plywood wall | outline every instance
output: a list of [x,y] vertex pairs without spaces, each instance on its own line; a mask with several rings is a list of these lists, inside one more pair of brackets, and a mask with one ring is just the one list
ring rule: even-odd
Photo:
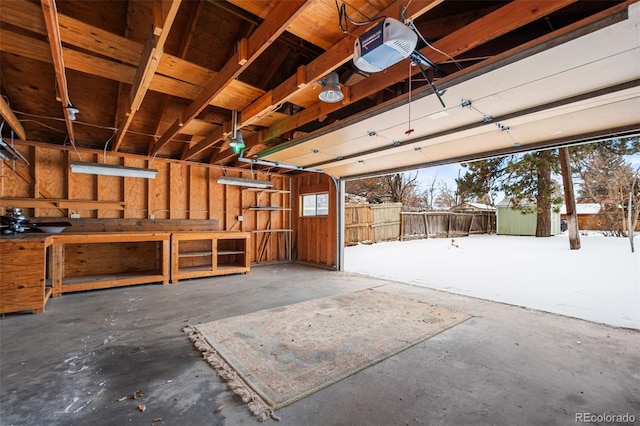
[[[289,260],[291,256],[292,215],[291,202],[291,177],[284,175],[198,164],[172,162],[157,158],[151,161],[145,157],[108,153],[85,150],[55,149],[35,143],[15,145],[31,164],[3,160],[0,170],[0,215],[8,205],[22,208],[24,214],[31,218],[36,217],[65,218],[77,213],[81,218],[110,219],[155,219],[218,220],[221,230],[247,231],[252,233],[252,262],[267,262]],[[160,172],[155,179],[126,178],[71,173],[69,165],[70,160],[155,168]],[[235,186],[219,185],[216,180],[223,175],[274,181],[274,190],[258,191]],[[275,210],[259,210],[258,206],[272,206]]]
[[[324,174],[316,173],[300,175],[293,178],[292,214],[294,231],[294,242],[293,247],[299,261],[306,262],[333,269],[337,263],[337,257],[336,188],[330,177]],[[329,193],[329,214],[325,216],[302,217],[300,202],[302,194]]]

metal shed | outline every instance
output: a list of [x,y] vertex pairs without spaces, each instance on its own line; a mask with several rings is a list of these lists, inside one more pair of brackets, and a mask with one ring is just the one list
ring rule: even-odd
[[[512,207],[510,199],[506,198],[497,204],[497,235],[510,235],[535,236],[536,230],[536,224],[537,220],[535,210],[535,204],[524,204],[533,207],[533,212],[529,213],[525,213]],[[561,233],[560,226],[560,213],[558,208],[552,208],[551,213],[551,234],[556,235]]]

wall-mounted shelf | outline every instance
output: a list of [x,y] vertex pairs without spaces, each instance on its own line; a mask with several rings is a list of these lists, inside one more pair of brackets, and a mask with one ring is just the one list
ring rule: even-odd
[[287,194],[291,192],[287,190],[274,189],[270,189],[252,188],[244,188],[243,191],[252,192],[259,192],[274,193]]
[[249,210],[260,211],[288,211],[291,209],[280,206],[252,206],[248,208]]

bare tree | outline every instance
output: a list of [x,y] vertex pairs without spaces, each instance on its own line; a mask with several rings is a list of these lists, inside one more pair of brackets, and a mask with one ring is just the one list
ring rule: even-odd
[[633,231],[636,225],[640,211],[637,206],[640,201],[640,192],[634,182],[640,174],[640,170],[633,170],[629,162],[619,153],[604,149],[600,149],[591,152],[578,159],[577,173],[580,180],[580,188],[578,196],[578,200],[582,202],[591,202],[601,204],[601,220],[610,235],[621,236],[627,236],[629,231],[628,226],[628,215],[626,211],[631,201]]
[[412,175],[409,173],[398,173],[385,176],[386,183],[389,189],[391,202],[400,202],[404,204],[412,204],[411,201],[415,203],[416,195],[418,170]]
[[458,203],[456,190],[452,188],[445,182],[440,181],[440,185],[438,187],[438,191],[437,195],[435,199],[435,206],[441,209],[448,209],[457,205]]
[[407,173],[398,173],[379,177],[356,180],[346,182],[346,192],[364,197],[371,203],[398,202],[409,205],[417,205],[419,197],[417,191],[418,186],[417,181],[418,172],[416,170],[415,174]]

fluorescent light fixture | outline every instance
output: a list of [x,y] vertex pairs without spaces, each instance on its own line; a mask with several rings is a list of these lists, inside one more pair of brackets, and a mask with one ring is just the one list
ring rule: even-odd
[[107,164],[82,162],[77,162],[71,161],[70,166],[72,172],[77,173],[126,177],[130,177],[154,179],[159,171],[155,169],[149,169]]
[[223,176],[219,177],[217,182],[220,184],[240,186],[258,188],[264,189],[273,187],[273,183],[270,181],[250,179],[249,179]]

